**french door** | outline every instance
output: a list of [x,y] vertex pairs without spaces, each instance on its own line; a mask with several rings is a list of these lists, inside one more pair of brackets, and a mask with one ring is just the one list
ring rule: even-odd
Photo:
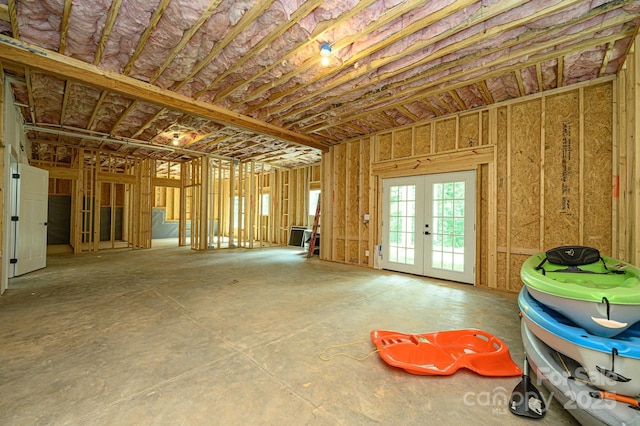
[[382,268],[386,269],[474,284],[475,277],[475,171],[458,172],[388,179],[383,180]]

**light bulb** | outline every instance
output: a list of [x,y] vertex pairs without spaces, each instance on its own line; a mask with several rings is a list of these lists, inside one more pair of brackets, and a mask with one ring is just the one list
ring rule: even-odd
[[326,43],[321,46],[320,51],[321,56],[326,57],[330,55],[332,50],[332,48]]
[[321,58],[321,62],[322,66],[326,66],[325,67],[329,65],[330,59],[328,56],[324,56]]

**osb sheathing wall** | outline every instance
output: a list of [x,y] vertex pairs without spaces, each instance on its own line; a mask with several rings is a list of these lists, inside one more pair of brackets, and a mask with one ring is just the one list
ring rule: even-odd
[[[619,172],[614,183],[614,194],[618,195],[617,202],[618,209],[614,219],[618,238],[617,245],[618,257],[640,266],[640,121],[637,116],[640,112],[640,93],[638,89],[640,82],[640,54],[632,49],[629,54],[616,82],[617,98],[618,137],[619,145],[614,147],[617,168]],[[633,45],[637,45],[638,37]]]
[[[381,240],[381,190],[383,178],[476,169],[478,179],[476,285],[514,292],[522,288],[519,276],[520,266],[529,255],[560,245],[577,244],[597,247],[604,255],[618,255],[613,218],[617,210],[612,188],[614,180],[614,83],[612,79],[602,79],[593,83],[555,91],[469,113],[461,114],[379,133],[370,138],[354,140],[335,146],[323,157],[324,209],[322,258],[345,263],[373,266],[373,250]],[[371,214],[368,224],[362,217],[365,213]]]

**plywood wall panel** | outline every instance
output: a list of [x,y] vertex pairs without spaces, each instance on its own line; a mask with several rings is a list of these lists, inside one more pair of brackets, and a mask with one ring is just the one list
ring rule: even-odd
[[[374,184],[384,178],[475,168],[479,171],[478,179],[476,285],[516,293],[522,284],[518,276],[522,263],[532,254],[544,248],[567,244],[596,245],[604,254],[612,250],[612,230],[616,226],[612,219],[615,200],[611,198],[612,177],[621,161],[616,159],[614,106],[616,102],[612,79],[597,84],[584,84],[577,87],[559,89],[550,94],[539,94],[493,106],[481,111],[419,123],[411,127],[413,156],[408,157],[398,139],[391,140],[392,133],[409,135],[408,128],[389,130],[357,142],[360,148],[357,157],[353,147],[346,153],[349,142],[331,147],[334,206],[330,227],[335,235],[330,242],[334,251],[332,259],[346,263],[369,264],[365,251],[380,243],[381,211],[381,190]],[[365,213],[371,214],[371,223],[365,224],[360,216]],[[358,210],[350,204],[357,199]],[[376,211],[364,211],[374,205]],[[624,206],[624,212],[633,210]]]
[[606,182],[611,182],[613,172],[612,153],[612,126],[613,106],[611,102],[601,102],[601,99],[613,99],[613,86],[608,84],[584,88],[584,225],[585,245],[598,248],[603,254],[611,255],[613,250],[611,234],[612,224],[612,191],[611,186],[607,187]]
[[498,252],[496,258],[497,258],[496,263],[496,269],[497,273],[496,276],[497,282],[495,288],[502,290],[507,290],[507,284],[508,280],[507,273],[507,258],[506,253],[502,252]]
[[511,264],[510,267],[510,275],[509,284],[506,289],[511,292],[518,292],[522,288],[523,284],[520,278],[520,271],[523,264],[529,257],[528,255],[515,254],[511,254],[510,259]]
[[435,126],[435,152],[437,153],[454,150],[456,147],[456,118],[437,121]]
[[547,97],[546,101],[545,128],[545,198],[544,203],[545,231],[545,249],[557,246],[580,244],[580,124],[579,113],[580,109],[579,92],[576,90]]
[[346,243],[344,238],[337,238],[335,241],[335,247],[334,260],[340,261],[341,262],[346,263]]
[[511,198],[510,212],[511,216],[510,229],[510,244],[512,248],[526,248],[537,249],[540,233],[539,219],[540,215],[540,207],[541,133],[540,129],[541,121],[541,103],[539,99],[526,103],[516,104],[511,109],[511,119],[512,133],[510,157],[511,181]]
[[382,134],[377,137],[377,156],[376,161],[382,161],[392,159],[392,147],[393,149],[392,133],[391,132]]
[[458,144],[458,148],[472,147],[480,145],[480,113],[475,113],[473,114],[461,116],[459,122],[460,134]]
[[411,157],[413,149],[412,136],[412,128],[407,128],[403,129],[394,131],[393,144],[393,159]]
[[359,259],[360,253],[359,245],[360,241],[358,240],[348,240],[347,249],[347,263],[356,265],[360,263]]
[[431,124],[425,124],[416,126],[415,131],[415,156],[425,155],[431,153],[431,135],[432,133],[431,128]]

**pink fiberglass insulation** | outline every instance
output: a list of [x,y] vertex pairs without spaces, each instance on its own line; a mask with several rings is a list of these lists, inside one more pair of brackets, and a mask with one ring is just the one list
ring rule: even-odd
[[[276,1],[255,20],[248,25],[246,29],[239,34],[224,47],[225,48],[208,63],[181,92],[188,95],[192,95],[197,91],[205,89],[219,74],[223,73],[273,30],[279,22],[286,21],[288,15],[280,2]],[[193,68],[193,63],[184,65],[180,70],[176,70],[175,60],[162,77],[162,86],[169,86],[178,81],[182,81]],[[220,32],[219,18],[225,15],[222,10],[220,14],[216,13],[205,25],[209,30],[213,30],[213,26],[218,27],[214,30]],[[186,50],[190,50],[190,47],[198,45],[200,37],[209,37],[207,32],[201,29],[191,41]],[[231,29],[232,25],[226,23],[227,29]],[[181,71],[181,75],[176,76],[176,72]],[[205,55],[209,53],[210,49]]]
[[102,57],[99,66],[104,69],[119,72],[121,73],[133,54],[144,31],[149,24],[150,20],[160,1],[161,0],[130,0],[123,1],[110,35],[106,43]]
[[117,135],[125,137],[130,137],[134,134],[152,118],[161,108],[157,106],[142,102],[137,102],[135,106],[125,118],[120,123],[116,130]]
[[62,106],[64,90],[64,82],[57,78],[43,75],[43,74],[36,73],[31,75],[31,85],[34,101],[36,105],[35,114],[37,123],[54,124],[60,124],[61,114],[60,104]]
[[567,85],[586,80],[596,78],[599,73],[599,69],[593,67],[593,63],[602,63],[605,53],[605,49],[602,47],[597,47],[581,53],[573,55],[566,55],[564,59],[565,67],[565,72],[563,76],[563,84]]
[[207,8],[209,4],[209,0],[171,0],[163,14],[135,63],[130,74],[131,76],[148,82],[155,72],[164,61],[173,47],[179,43],[183,36],[184,32],[194,25]]
[[499,102],[510,99],[515,98],[519,96],[519,90],[516,78],[512,73],[499,77],[487,79],[487,87],[495,102]]
[[73,83],[70,87],[65,115],[63,118],[63,125],[78,128],[87,128],[95,107],[102,91],[98,89],[89,86]]
[[408,110],[418,118],[418,120],[424,120],[435,117],[435,115],[432,110],[427,107],[423,102],[415,101],[404,105]]
[[60,29],[62,18],[63,4],[64,0],[41,0],[43,1],[16,2],[17,17],[17,21],[20,39],[26,42],[36,44],[41,47],[52,50],[57,51],[60,45]]
[[522,69],[521,71],[515,71],[520,73],[521,78],[524,90],[524,94],[531,94],[539,92],[539,87],[536,66],[531,66]]
[[93,125],[93,129],[99,132],[111,134],[117,120],[124,111],[124,110],[128,108],[133,101],[116,94],[108,94],[104,99],[97,112]]
[[466,109],[470,109],[478,107],[486,106],[487,104],[479,90],[476,85],[467,85],[454,90],[463,101],[466,107]]
[[96,0],[89,2],[85,1],[73,2],[71,9],[69,21],[70,23],[67,33],[67,40],[65,54],[89,63],[93,63],[106,21],[108,11],[112,2],[111,0]]
[[554,88],[558,87],[558,63],[557,59],[552,59],[541,63],[542,85],[543,90],[550,90]]

